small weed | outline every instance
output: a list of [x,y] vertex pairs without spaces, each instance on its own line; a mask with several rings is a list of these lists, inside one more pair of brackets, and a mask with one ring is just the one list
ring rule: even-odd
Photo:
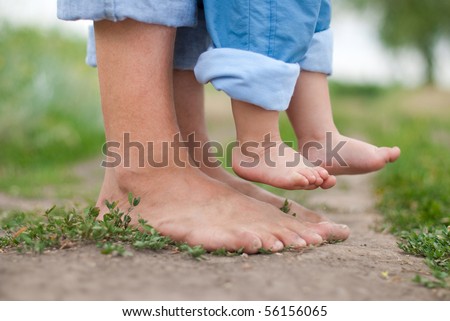
[[192,247],[185,243],[181,243],[183,244],[178,244],[177,247],[180,251],[189,253],[192,257],[199,260],[202,259],[203,255],[206,254],[206,250],[201,246],[199,245]]
[[104,243],[99,243],[98,245],[101,249],[101,253],[106,255],[110,255],[125,256],[132,255],[131,252],[126,251],[125,247],[124,246],[120,244],[116,244],[108,242]]
[[[289,199],[285,199],[283,206],[280,209],[281,211],[287,214],[290,212],[290,204],[288,200]],[[295,217],[298,215],[295,213],[290,214],[294,217]]]
[[[201,245],[191,246],[185,243],[175,242],[168,237],[161,235],[143,219],[139,218],[137,227],[130,226],[131,218],[131,213],[140,202],[140,198],[135,198],[130,192],[128,196],[129,208],[123,212],[118,206],[118,202],[104,201],[109,211],[99,220],[100,210],[95,207],[88,208],[82,213],[75,210],[67,211],[53,207],[47,210],[42,217],[25,213],[12,213],[2,220],[0,231],[0,249],[14,249],[20,252],[30,252],[41,253],[46,250],[65,249],[87,244],[96,244],[102,254],[117,256],[129,256],[133,254],[126,248],[131,247],[136,250],[159,250],[173,248],[180,252],[185,252],[197,260],[202,260],[207,251]],[[233,252],[223,248],[211,252],[212,255],[230,257],[242,255],[244,251],[243,247]],[[261,248],[257,253],[266,254],[272,254],[272,251]]]
[[419,275],[417,275],[413,278],[413,282],[415,282],[419,284],[428,288],[447,288],[448,286],[446,281],[442,280],[430,280],[429,278],[425,278]]
[[258,252],[259,254],[268,255],[273,254],[273,253],[270,249],[260,248],[259,247]]
[[218,249],[210,253],[215,256],[223,256],[230,257],[239,256],[243,254],[244,252],[244,248],[241,248],[235,251],[229,251],[224,248],[220,248],[222,249]]
[[15,249],[20,252],[30,252],[41,253],[46,250],[64,249],[86,244],[96,244],[101,249],[101,253],[122,256],[127,256],[132,254],[125,249],[130,246],[137,250],[158,250],[175,247],[197,259],[201,258],[206,252],[200,245],[192,247],[186,244],[179,244],[166,237],[161,235],[143,219],[139,219],[137,228],[130,226],[131,218],[130,214],[140,202],[140,198],[136,198],[130,193],[128,199],[130,205],[126,212],[121,211],[117,202],[104,202],[109,211],[99,220],[100,212],[98,208],[92,207],[81,213],[75,210],[67,211],[53,207],[45,212],[43,217],[22,213],[12,213],[2,221],[0,232],[0,249]]
[[288,200],[289,199],[285,199],[283,206],[280,209],[281,211],[287,214],[289,213],[290,209],[290,204]]
[[414,281],[427,287],[449,287],[450,282],[450,232],[448,228],[444,227],[440,228],[425,229],[420,232],[402,232],[400,235],[401,240],[398,244],[401,249],[407,253],[419,256],[424,257],[426,263],[429,267],[435,280],[431,280],[418,275],[415,277]]

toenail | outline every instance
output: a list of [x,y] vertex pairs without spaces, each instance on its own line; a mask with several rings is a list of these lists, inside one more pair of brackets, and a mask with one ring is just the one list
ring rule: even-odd
[[253,249],[258,249],[262,247],[262,243],[261,240],[257,239],[256,238],[253,242],[252,247],[253,245]]
[[308,179],[304,176],[302,176],[301,179],[302,180],[301,184],[304,185],[308,185],[309,183]]
[[313,237],[314,241],[310,243],[316,244],[320,244],[323,243],[323,238],[318,234],[314,234],[316,233],[312,234],[312,239]]
[[297,247],[305,247],[307,245],[306,241],[299,237],[297,238],[296,239],[293,245]]
[[273,245],[271,249],[274,251],[279,251],[283,249],[284,248],[284,244],[280,241],[276,241]]
[[340,224],[337,226],[343,229],[348,229],[350,228],[346,225],[344,224]]

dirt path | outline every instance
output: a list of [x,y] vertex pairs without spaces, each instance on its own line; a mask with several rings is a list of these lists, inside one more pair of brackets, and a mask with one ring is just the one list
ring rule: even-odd
[[[292,198],[306,195],[306,202],[319,210],[327,207],[326,213],[335,221],[348,224],[353,231],[351,237],[345,242],[307,250],[302,253],[287,253],[272,255],[243,256],[231,258],[209,256],[203,261],[196,261],[183,254],[174,254],[167,251],[159,252],[135,252],[132,257],[119,258],[101,255],[96,247],[86,247],[47,253],[43,255],[23,255],[11,253],[0,253],[0,300],[34,299],[38,300],[219,300],[437,300],[450,298],[448,292],[426,289],[411,282],[415,274],[428,275],[428,270],[422,259],[406,255],[400,251],[393,236],[386,234],[376,233],[372,227],[380,217],[374,210],[374,197],[371,191],[371,176],[340,177],[338,186],[329,191],[300,192],[289,193]],[[229,134],[229,112],[225,115],[216,111],[210,117],[216,136],[226,141]],[[10,208],[22,204],[27,210],[36,206],[48,206],[47,202],[24,201],[0,195],[0,209]],[[90,171],[90,167],[84,164],[82,169]],[[215,97],[215,107],[220,101]],[[91,170],[97,174],[98,167]]]
[[81,299],[118,300],[122,299],[135,300],[356,300],[435,300],[448,298],[444,292],[425,289],[412,283],[411,279],[416,273],[427,274],[428,270],[421,259],[403,254],[397,247],[395,238],[389,235],[376,233],[371,227],[379,217],[372,209],[373,197],[370,192],[370,176],[343,178],[335,189],[310,193],[309,202],[318,206],[324,205],[332,210],[331,217],[350,226],[353,233],[346,242],[308,250],[303,253],[285,253],[277,255],[263,255],[230,258],[207,256],[206,260],[198,262],[183,254],[175,254],[168,252],[135,252],[134,256],[122,258],[103,256],[94,246],[53,252],[42,255],[22,255],[11,253],[0,254],[0,300],[30,299],[37,300],[76,300]]

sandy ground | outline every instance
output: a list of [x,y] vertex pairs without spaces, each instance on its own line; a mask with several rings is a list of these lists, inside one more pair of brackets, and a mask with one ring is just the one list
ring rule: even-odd
[[132,257],[112,257],[101,255],[96,247],[86,247],[51,252],[41,255],[23,255],[12,253],[0,253],[0,299],[5,300],[148,300],[434,300],[449,299],[448,292],[425,289],[410,281],[416,273],[427,275],[428,271],[422,259],[403,254],[397,247],[395,238],[390,235],[377,233],[371,228],[379,217],[374,211],[367,177],[351,177],[343,180],[343,184],[331,191],[312,192],[309,198],[310,204],[323,205],[333,209],[329,216],[352,227],[353,233],[347,241],[339,244],[327,245],[307,250],[302,253],[286,253],[271,255],[244,256],[231,258],[208,256],[202,261],[197,261],[184,254],[175,254],[167,251],[159,252],[135,252]]
[[[422,259],[404,254],[396,245],[396,240],[392,235],[375,232],[374,227],[380,218],[374,209],[375,198],[371,191],[371,175],[351,177],[340,177],[338,186],[328,191],[298,192],[290,193],[289,197],[300,197],[316,209],[327,209],[326,213],[335,221],[348,224],[352,230],[352,236],[345,242],[306,250],[302,253],[289,253],[233,257],[216,257],[208,255],[201,261],[197,261],[184,254],[175,254],[168,251],[156,252],[149,251],[137,252],[131,257],[117,257],[103,256],[95,246],[50,252],[40,255],[22,255],[14,253],[0,253],[0,300],[7,300],[317,300],[449,300],[449,291],[426,289],[410,281],[416,274],[429,275],[428,269]],[[0,209],[7,209],[21,204],[23,208],[47,207],[53,200],[35,202],[16,199],[0,194]],[[229,135],[231,131],[220,124],[229,124],[220,113],[215,112],[217,122],[211,120],[218,136],[227,139],[223,134]]]

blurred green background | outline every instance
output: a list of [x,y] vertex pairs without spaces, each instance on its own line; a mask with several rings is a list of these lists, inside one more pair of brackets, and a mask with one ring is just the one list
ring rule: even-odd
[[77,175],[69,169],[78,162],[98,154],[103,140],[102,121],[99,106],[99,99],[96,76],[96,71],[86,67],[83,60],[85,45],[82,39],[67,38],[55,31],[46,31],[29,27],[14,27],[5,23],[0,26],[0,138],[1,145],[0,158],[0,190],[9,194],[28,197],[59,196],[69,196],[65,189],[52,188],[53,184],[62,185],[69,185],[78,181]]
[[[330,86],[336,122],[343,134],[357,134],[378,145],[399,145],[402,149],[401,159],[377,176],[375,191],[379,198],[379,209],[385,218],[383,227],[398,235],[405,252],[425,256],[436,278],[432,280],[416,280],[428,286],[448,286],[448,274],[450,270],[450,239],[447,227],[450,223],[450,91],[441,87],[435,76],[445,71],[438,68],[435,58],[443,43],[448,45],[450,30],[450,10],[448,1],[415,1],[409,0],[377,1],[348,0],[339,10],[363,10],[365,15],[373,12],[382,43],[399,51],[397,55],[402,60],[402,49],[407,48],[421,57],[422,63],[415,67],[422,70],[420,81],[413,87],[406,87],[397,81],[377,83],[367,79],[351,83],[332,81]],[[96,74],[96,70],[84,65],[85,41],[81,36],[44,29],[2,22],[0,26],[0,196],[13,199],[19,209],[20,202],[30,199],[47,199],[53,202],[63,199],[79,199],[93,203],[101,181],[100,156],[104,138]],[[280,122],[285,140],[296,140],[284,115]],[[207,95],[218,95],[208,88]]]

